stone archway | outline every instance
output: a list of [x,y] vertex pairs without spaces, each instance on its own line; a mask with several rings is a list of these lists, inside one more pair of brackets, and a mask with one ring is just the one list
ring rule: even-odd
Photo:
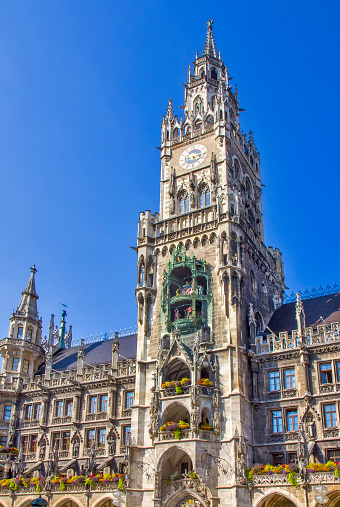
[[296,503],[295,503],[285,495],[278,493],[273,493],[267,496],[258,503],[258,507],[297,507]]
[[[323,505],[325,505],[325,507],[340,507],[340,491],[332,491],[334,492],[329,492],[327,495],[329,499],[327,503]],[[318,505],[317,503],[316,505]]]
[[202,497],[196,493],[183,488],[177,491],[170,496],[164,503],[164,507],[207,507],[208,505]]

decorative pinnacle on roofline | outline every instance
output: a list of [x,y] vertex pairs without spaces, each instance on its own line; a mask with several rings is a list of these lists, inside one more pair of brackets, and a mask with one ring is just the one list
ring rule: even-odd
[[214,20],[212,19],[213,20],[208,20],[207,25],[207,33],[203,54],[209,55],[215,57],[213,58],[218,58],[216,47],[212,31],[212,25]]

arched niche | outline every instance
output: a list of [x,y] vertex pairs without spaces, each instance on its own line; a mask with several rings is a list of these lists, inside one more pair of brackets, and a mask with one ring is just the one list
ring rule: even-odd
[[163,376],[163,381],[173,381],[180,380],[183,378],[187,378],[191,379],[191,373],[189,368],[187,364],[183,360],[175,358],[170,361],[165,369]]
[[176,402],[174,402],[166,408],[163,414],[162,419],[162,424],[165,424],[166,422],[170,422],[170,421],[178,423],[180,420],[185,422],[190,423],[190,415],[188,410],[185,406],[180,403]]
[[186,452],[181,449],[175,447],[167,454],[162,461],[161,466],[161,476],[162,480],[166,480],[173,474],[182,474],[187,473],[193,469],[192,460]]

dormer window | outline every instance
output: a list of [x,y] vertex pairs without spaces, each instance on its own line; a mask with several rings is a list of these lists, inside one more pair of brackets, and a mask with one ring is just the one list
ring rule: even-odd
[[17,337],[18,339],[22,339],[23,337],[23,327],[18,327]]
[[211,71],[211,78],[215,80],[217,80],[217,72],[215,68],[212,68]]

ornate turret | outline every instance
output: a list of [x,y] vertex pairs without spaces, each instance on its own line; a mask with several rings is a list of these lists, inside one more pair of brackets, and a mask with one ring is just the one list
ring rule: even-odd
[[21,300],[16,310],[13,310],[10,319],[9,333],[8,337],[0,342],[0,348],[2,356],[4,359],[2,367],[3,381],[8,382],[27,376],[32,376],[42,361],[43,357],[43,351],[41,345],[41,338],[42,320],[38,315],[37,301],[39,297],[36,291],[35,276],[37,269],[33,264],[30,277],[26,287],[22,294]]

